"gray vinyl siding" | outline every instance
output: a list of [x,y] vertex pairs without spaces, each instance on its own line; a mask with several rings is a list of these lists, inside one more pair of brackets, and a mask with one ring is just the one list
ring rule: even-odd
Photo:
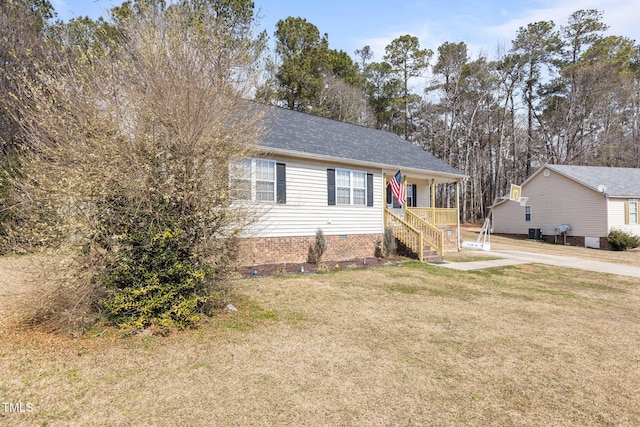
[[[293,158],[278,157],[273,159],[286,165],[286,186],[287,197],[286,204],[265,204],[257,206],[261,211],[259,221],[251,227],[247,235],[257,237],[314,236],[317,229],[322,229],[326,235],[372,234],[383,232],[383,219],[382,212],[383,206],[382,179],[381,171],[343,164],[310,161]],[[327,168],[360,171],[373,174],[373,206],[359,205],[328,205],[327,190]]]

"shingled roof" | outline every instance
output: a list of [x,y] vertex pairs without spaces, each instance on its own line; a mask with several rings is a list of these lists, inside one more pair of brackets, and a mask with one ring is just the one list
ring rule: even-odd
[[387,168],[433,173],[453,179],[463,178],[461,173],[430,154],[393,133],[351,124],[277,107],[266,107],[267,132],[259,146],[267,152],[355,163]]
[[640,169],[634,168],[624,168],[585,166],[562,165],[545,165],[551,170],[563,175],[597,191],[600,185],[606,186],[606,194],[612,197],[640,197]]

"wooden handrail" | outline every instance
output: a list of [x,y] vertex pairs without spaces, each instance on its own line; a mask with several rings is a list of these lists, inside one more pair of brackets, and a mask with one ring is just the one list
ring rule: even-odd
[[458,210],[454,208],[441,208],[419,207],[406,208],[406,209],[422,219],[424,221],[435,226],[453,226],[457,225]]
[[384,224],[386,229],[387,226],[391,226],[393,231],[394,237],[401,241],[405,245],[413,251],[418,254],[420,261],[424,261],[424,240],[422,231],[415,228],[403,220],[388,209],[385,208]]
[[444,253],[444,235],[443,231],[430,224],[414,213],[409,209],[405,209],[405,222],[407,223],[415,229],[421,231],[424,239],[425,243],[435,249],[441,257]]

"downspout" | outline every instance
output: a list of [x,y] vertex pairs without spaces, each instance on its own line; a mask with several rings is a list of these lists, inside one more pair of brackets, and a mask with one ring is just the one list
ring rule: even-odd
[[606,228],[605,233],[605,237],[609,235],[610,229],[610,218],[609,211],[610,213],[609,206],[609,198],[608,194],[604,191],[602,191],[602,194],[604,198],[605,202],[604,206],[605,208]]
[[457,222],[457,250],[460,251],[461,245],[461,233],[460,220],[459,199],[459,189],[460,181],[458,180],[455,187],[456,199]]

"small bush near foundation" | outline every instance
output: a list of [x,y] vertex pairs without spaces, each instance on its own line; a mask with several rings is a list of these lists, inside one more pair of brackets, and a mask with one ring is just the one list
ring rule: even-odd
[[383,242],[384,252],[385,256],[389,256],[395,254],[397,250],[397,244],[391,227],[387,226],[384,231],[384,238]]
[[375,243],[374,255],[376,258],[380,258],[384,256],[382,242],[381,240],[377,240]]
[[313,244],[309,246],[308,255],[308,262],[316,264],[320,262],[324,253],[326,252],[327,246],[323,231],[319,228],[316,233],[315,240]]
[[329,271],[329,267],[326,264],[322,263],[318,265],[317,270],[318,273],[325,273]]
[[628,249],[636,248],[640,246],[640,242],[637,237],[634,236],[621,230],[614,230],[609,233],[608,238],[608,243],[612,246],[613,250],[620,251],[624,251]]

